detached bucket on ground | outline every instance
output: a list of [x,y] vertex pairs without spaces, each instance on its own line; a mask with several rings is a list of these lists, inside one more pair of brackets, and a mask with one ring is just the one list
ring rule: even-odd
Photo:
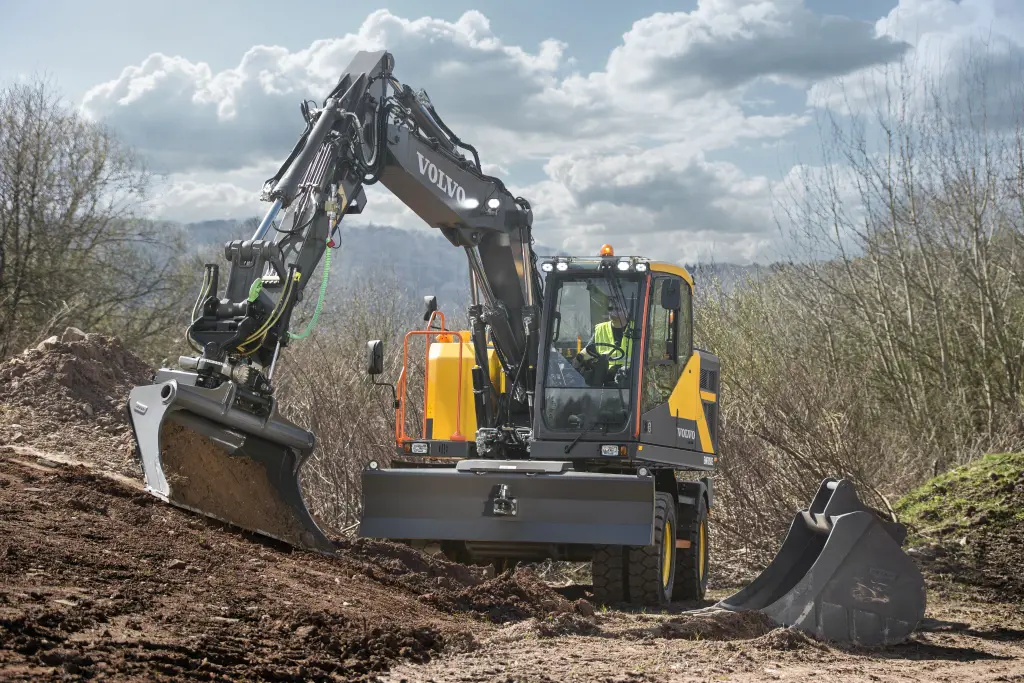
[[275,406],[263,417],[234,407],[235,387],[230,381],[213,390],[188,383],[195,375],[174,371],[161,371],[154,384],[136,387],[129,394],[128,408],[148,492],[173,505],[273,538],[297,547],[332,554],[335,547],[311,517],[302,496],[299,478],[300,468],[314,449],[314,435],[277,414]]
[[886,645],[902,642],[915,630],[924,615],[926,596],[923,577],[916,565],[902,550],[907,531],[902,525],[882,520],[861,502],[849,480],[826,479],[822,483],[809,508],[798,512],[776,557],[752,583],[716,606],[736,611],[756,610],[764,613],[781,626],[798,628],[819,639],[863,645]]

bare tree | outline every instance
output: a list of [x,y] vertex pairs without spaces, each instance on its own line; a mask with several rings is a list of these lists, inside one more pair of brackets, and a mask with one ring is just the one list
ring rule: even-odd
[[[1024,132],[1018,115],[1024,102],[1017,89],[1003,89],[993,98],[986,60],[977,58],[959,81],[917,78],[907,62],[887,72],[873,109],[865,113],[825,112],[820,125],[823,163],[794,175],[779,200],[780,224],[790,241],[793,260],[731,292],[714,291],[701,299],[709,347],[723,358],[721,512],[716,517],[729,549],[745,549],[761,563],[771,555],[795,510],[806,504],[824,476],[852,478],[871,505],[890,516],[901,493],[942,469],[990,450],[1020,448],[1024,362],[1024,280],[1020,274],[1024,226]],[[733,523],[731,510],[761,510],[758,522]]]
[[182,284],[178,258],[182,243],[173,230],[138,216],[145,199],[149,176],[136,156],[103,127],[84,119],[64,104],[47,81],[11,84],[0,91],[0,359],[45,336],[57,325],[73,324],[89,330],[114,332],[128,343],[141,345],[160,337],[181,306]]

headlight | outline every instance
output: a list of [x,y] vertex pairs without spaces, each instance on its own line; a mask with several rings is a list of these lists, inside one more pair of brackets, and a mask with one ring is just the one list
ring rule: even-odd
[[638,272],[643,272],[647,270],[647,264],[643,263],[637,263],[634,269]]
[[546,262],[541,264],[541,270],[545,272],[551,272],[554,268],[553,264],[549,262]]
[[619,451],[618,446],[613,444],[609,445],[601,445],[601,456],[617,456]]
[[630,266],[629,261],[625,260],[620,260],[617,265],[618,270],[623,271],[627,271]]
[[560,271],[566,271],[568,268],[568,264],[565,262],[559,262],[556,266],[557,270]]
[[417,454],[427,454],[429,450],[429,444],[427,443],[418,442],[412,444],[412,453]]

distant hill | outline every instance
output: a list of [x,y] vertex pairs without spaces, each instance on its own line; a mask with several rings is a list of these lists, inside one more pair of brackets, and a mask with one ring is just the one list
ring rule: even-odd
[[[345,287],[361,280],[379,279],[397,288],[396,295],[418,300],[425,295],[434,294],[445,311],[463,311],[469,303],[468,268],[464,252],[452,246],[437,230],[406,230],[388,226],[371,224],[367,226],[342,226],[342,248],[333,254],[330,288]],[[187,233],[189,243],[199,249],[221,244],[229,240],[251,237],[253,223],[239,220],[208,220],[177,226]],[[768,267],[759,265],[744,266],[732,264],[685,265],[692,274],[699,289],[711,278],[716,278],[729,290],[748,276],[758,277],[768,271]],[[537,244],[534,250],[541,256],[558,255],[561,250]]]

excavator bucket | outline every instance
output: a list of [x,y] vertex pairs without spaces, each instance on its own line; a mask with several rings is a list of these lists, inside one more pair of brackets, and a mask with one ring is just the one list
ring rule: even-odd
[[275,406],[262,418],[234,406],[235,385],[229,382],[211,390],[194,385],[195,374],[161,369],[153,384],[135,387],[129,394],[128,409],[148,492],[173,505],[288,543],[297,547],[331,554],[335,547],[312,518],[304,502],[299,481],[300,468],[313,451],[314,435],[278,415]]
[[764,613],[781,626],[797,628],[819,639],[861,645],[885,645],[903,642],[916,628],[924,614],[926,601],[924,580],[917,566],[902,550],[907,530],[900,524],[884,521],[861,502],[852,484],[846,480],[826,479],[821,485],[809,508],[798,512],[776,557],[752,583],[715,606],[735,611],[757,610]]

